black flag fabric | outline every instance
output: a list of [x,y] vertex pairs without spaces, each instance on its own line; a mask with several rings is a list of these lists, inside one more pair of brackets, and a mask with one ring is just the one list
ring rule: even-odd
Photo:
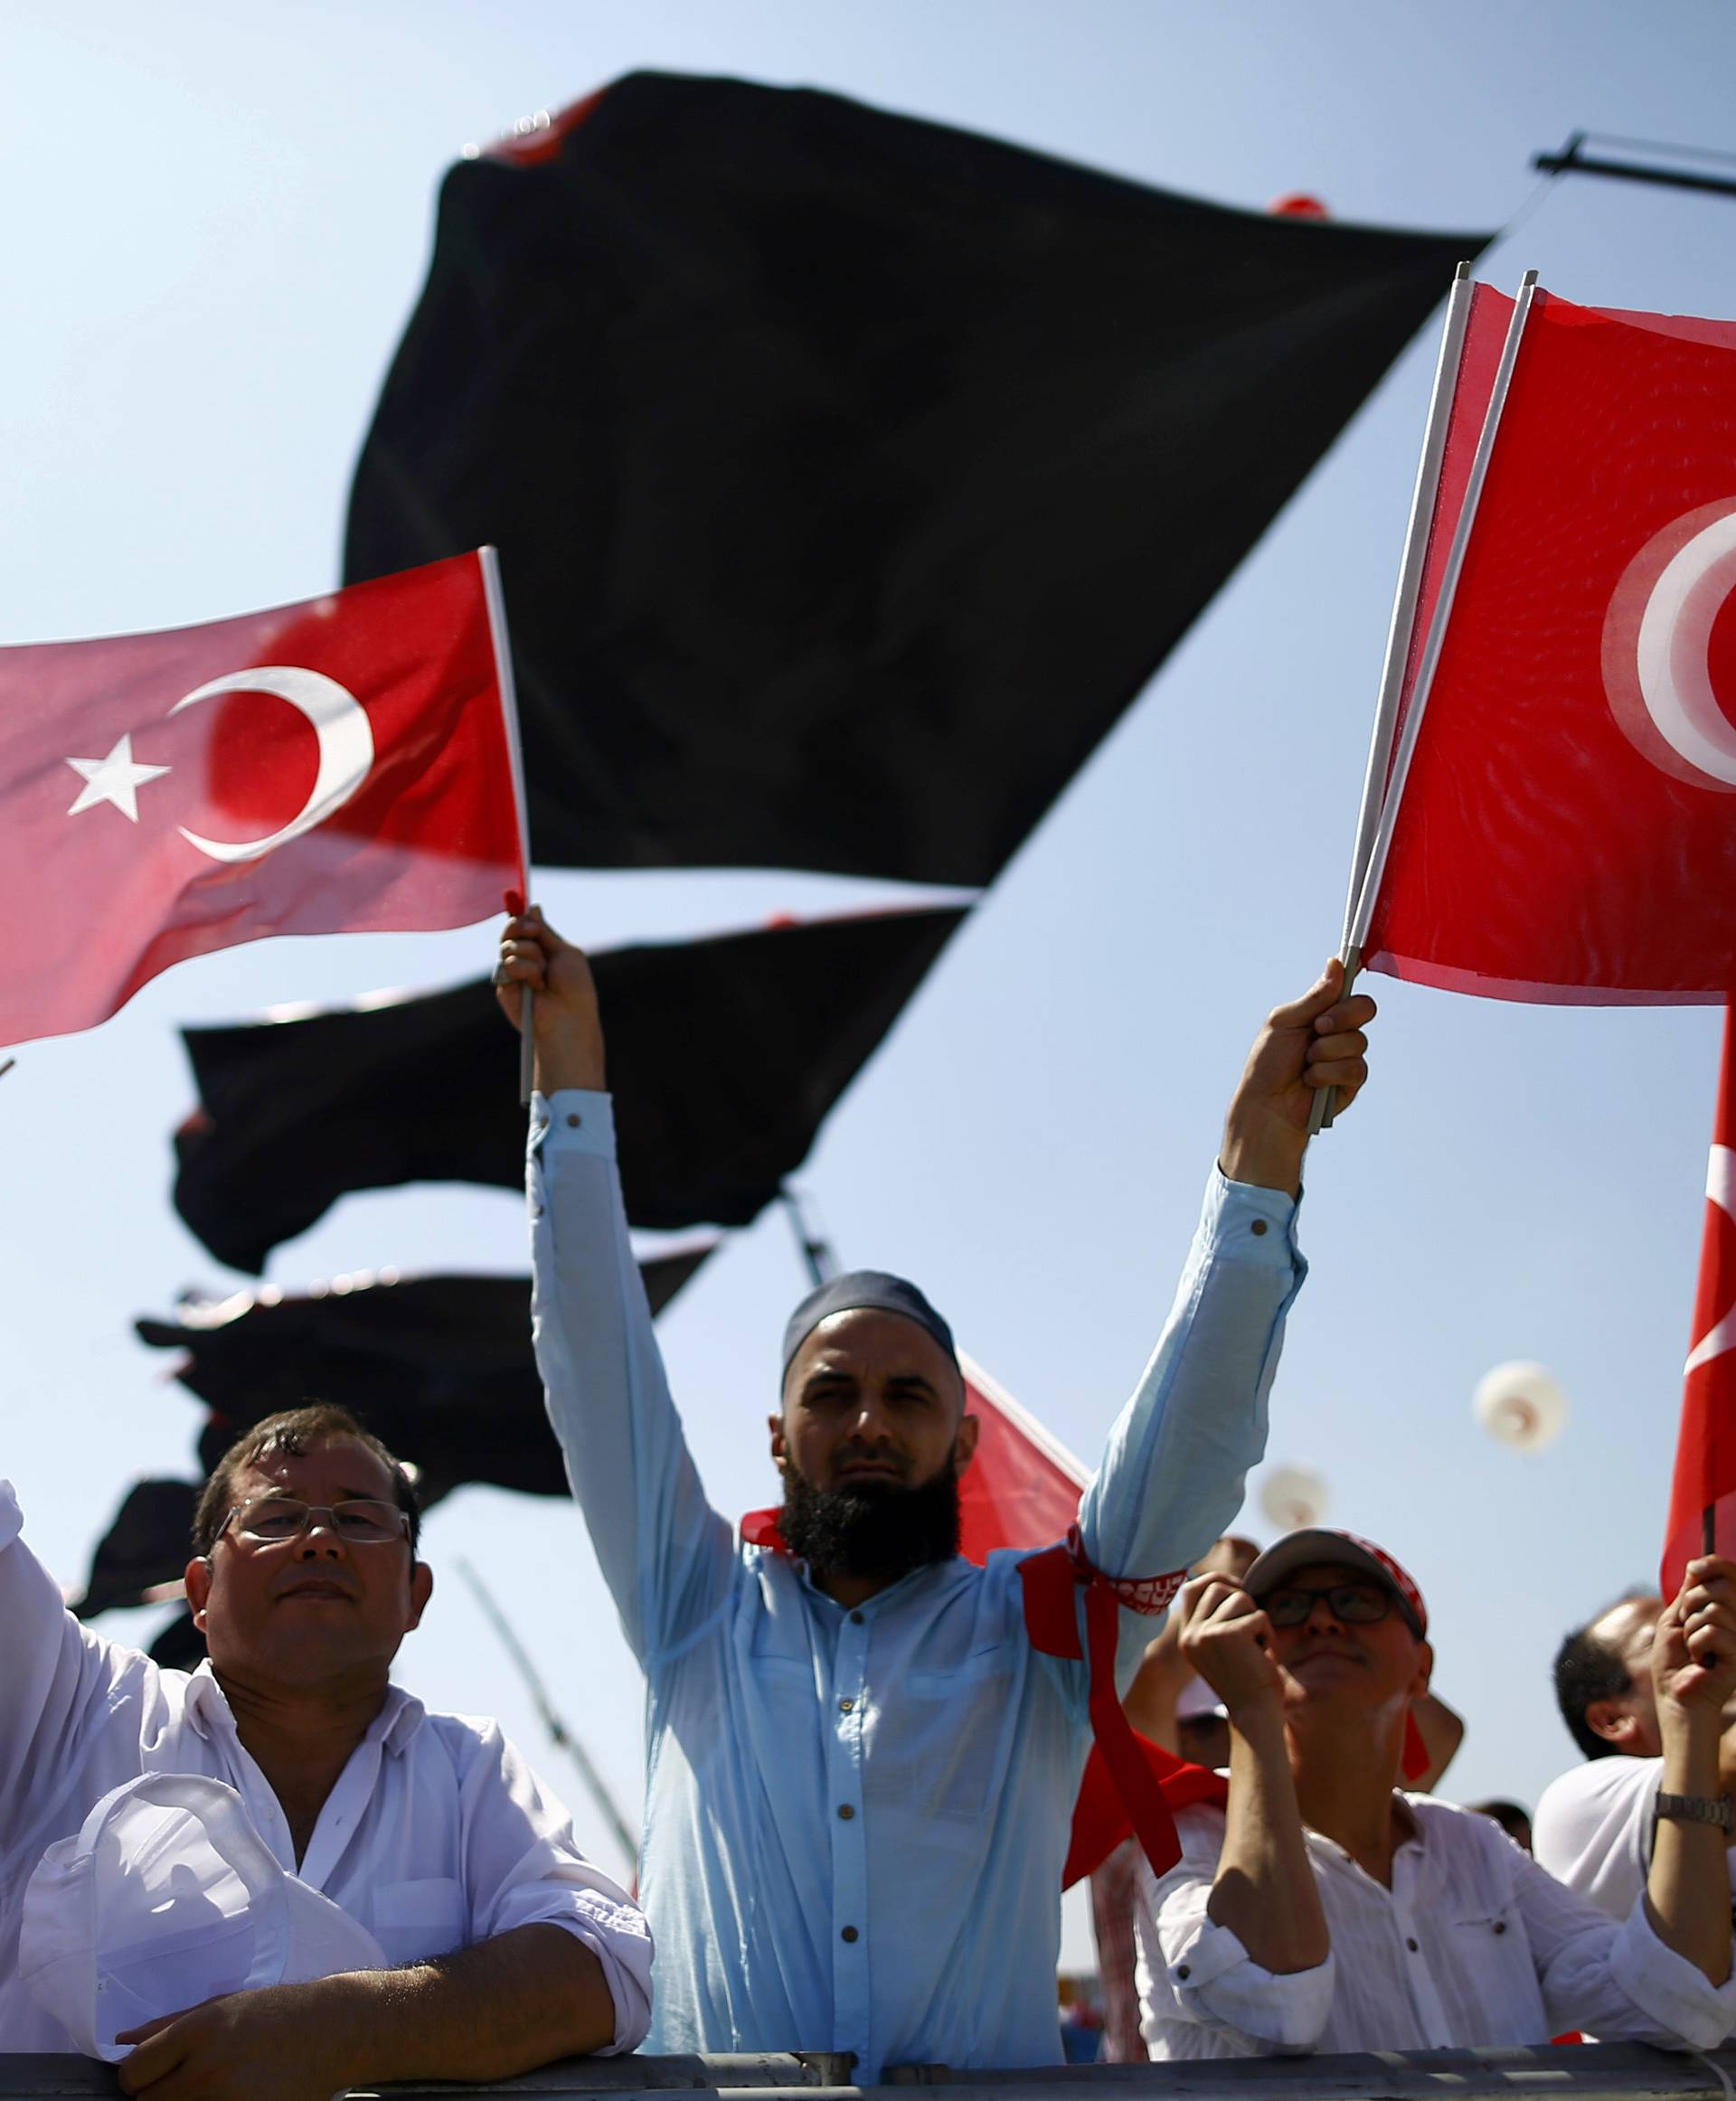
[[[567,1492],[559,1447],[546,1419],[531,1343],[528,1277],[447,1275],[399,1279],[388,1272],[341,1278],[297,1295],[269,1288],[219,1302],[187,1302],[173,1318],[137,1321],[142,1341],[184,1353],[175,1374],[210,1410],[197,1448],[207,1475],[236,1437],[269,1414],[317,1399],[343,1404],[401,1458],[417,1467],[423,1510],[467,1481],[547,1495]],[[71,1605],[79,1617],[154,1601],[151,1592],[179,1582],[191,1550],[191,1526],[201,1486],[195,1482],[157,1479],[135,1483],[95,1552],[84,1595]],[[651,1310],[659,1314],[717,1245],[708,1241],[639,1263]],[[203,1639],[184,1610],[153,1641],[150,1653],[160,1665],[191,1670],[204,1653]]]
[[[678,944],[631,947],[592,956],[609,1048],[626,1203],[632,1224],[650,1230],[748,1224],[807,1155],[827,1113],[896,1018],[968,908],[919,909],[797,923]],[[176,1135],[175,1209],[209,1250],[231,1267],[259,1273],[272,1248],[308,1228],[344,1192],[419,1181],[463,1181],[517,1188],[524,1179],[524,1122],[516,1090],[517,1043],[485,980],[429,995],[379,1000],[300,1018],[184,1030],[201,1104]]]
[[201,1487],[193,1482],[167,1478],[138,1480],[129,1488],[108,1529],[93,1551],[91,1566],[82,1596],[70,1601],[71,1611],[86,1619],[116,1606],[132,1606],[149,1601],[148,1593],[180,1582],[190,1553],[192,1527]]
[[354,480],[344,574],[357,581],[489,542],[499,545],[512,629],[535,859],[556,866],[774,866],[986,886],[1309,471],[1487,235],[1387,231],[1233,211],[819,92],[641,72],[445,177],[429,276],[388,376]]
[[[344,1406],[402,1460],[416,1466],[424,1508],[468,1481],[535,1493],[566,1493],[559,1449],[547,1421],[531,1342],[531,1288],[529,1277],[465,1275],[401,1277],[364,1273],[297,1294],[269,1287],[221,1301],[186,1303],[169,1319],[140,1318],[134,1325],[143,1342],[185,1353],[174,1374],[211,1412],[199,1441],[199,1461],[207,1474],[238,1435],[269,1415],[317,1399]],[[661,1313],[717,1244],[710,1240],[639,1264],[652,1313]]]

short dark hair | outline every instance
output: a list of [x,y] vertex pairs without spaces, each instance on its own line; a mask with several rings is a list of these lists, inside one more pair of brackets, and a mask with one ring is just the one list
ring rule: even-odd
[[1521,1804],[1504,1798],[1494,1798],[1465,1804],[1467,1810],[1492,1819],[1516,1842],[1529,1848],[1532,1822],[1530,1814]]
[[231,1444],[212,1470],[202,1492],[193,1519],[193,1543],[195,1555],[208,1556],[233,1506],[233,1480],[238,1472],[273,1452],[297,1456],[335,1438],[351,1438],[362,1445],[383,1463],[390,1475],[397,1505],[408,1517],[408,1537],[413,1556],[418,1548],[420,1512],[414,1486],[405,1465],[347,1409],[336,1404],[316,1402],[265,1418]]
[[1590,1706],[1596,1701],[1621,1697],[1633,1689],[1633,1677],[1618,1651],[1591,1630],[1617,1606],[1647,1595],[1637,1589],[1616,1600],[1591,1622],[1567,1634],[1558,1650],[1552,1666],[1555,1694],[1562,1719],[1587,1760],[1620,1754],[1620,1748],[1595,1731],[1586,1719]]

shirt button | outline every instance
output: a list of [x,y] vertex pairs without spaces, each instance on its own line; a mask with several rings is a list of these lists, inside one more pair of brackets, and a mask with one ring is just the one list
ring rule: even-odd
[[1191,1974],[1190,1965],[1184,1964],[1177,1966],[1176,1976],[1183,1981],[1187,1980]]
[[1251,1223],[1251,1232],[1257,1236],[1262,1236],[1268,1231],[1268,1222],[1262,1219],[1256,1218]]
[[858,1929],[853,1926],[847,1925],[841,1929],[841,1938],[844,1942],[853,1944],[859,1938]]
[[859,1610],[852,1610],[849,1615],[849,1619],[852,1625],[863,1625],[864,1615]]
[[853,1819],[855,1813],[853,1805],[846,1804],[839,1805],[837,1812],[838,1817],[844,1821],[849,1821]]
[[1505,1921],[1498,1920],[1494,1924],[1493,1932],[1497,1935],[1504,1934],[1506,1929]]
[[853,1711],[854,1704],[854,1699],[849,1697],[842,1697],[838,1703],[840,1711],[847,1715]]
[[1409,1950],[1413,1953],[1419,1952],[1419,1942],[1413,1937],[1407,1937],[1406,1946]]
[[582,1117],[580,1114],[576,1112],[568,1112],[565,1120],[569,1128],[579,1128],[582,1123]]

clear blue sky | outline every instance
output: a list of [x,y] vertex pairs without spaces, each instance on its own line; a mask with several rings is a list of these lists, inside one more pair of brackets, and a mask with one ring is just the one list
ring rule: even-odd
[[[826,86],[1234,203],[1305,187],[1347,218],[1464,229],[1505,223],[1533,191],[1527,157],[1579,127],[1731,147],[1736,24],[1722,5],[1316,5],[757,0],[137,8],[11,9],[0,32],[0,183],[8,200],[0,377],[0,639],[23,642],[180,624],[308,595],[334,580],[350,465],[425,264],[435,184],[461,146],[641,65]],[[1014,863],[830,1125],[805,1177],[843,1254],[923,1279],[972,1352],[1088,1459],[1137,1374],[1168,1304],[1231,1079],[1264,1008],[1307,982],[1335,942],[1370,711],[1432,359],[1423,342],[1401,363]],[[1545,1681],[1561,1629],[1656,1565],[1692,1304],[1717,1045],[1713,1012],[1527,1010],[1377,983],[1383,1005],[1368,1098],[1312,1159],[1303,1233],[1315,1269],[1296,1312],[1274,1400],[1272,1458],[1314,1461],[1331,1479],[1334,1519],[1382,1540],[1416,1571],[1435,1613],[1441,1689],[1470,1723],[1448,1793],[1534,1795],[1571,1757]],[[487,963],[488,933],[269,944],[178,968],[100,1031],[25,1051],[0,1090],[7,1200],[0,1292],[8,1355],[0,1470],[16,1476],[35,1548],[69,1584],[133,1475],[187,1471],[197,1412],[127,1325],[189,1285],[232,1287],[169,1210],[170,1133],[192,1098],[175,1026],[285,1002],[454,981]],[[507,1598],[564,1708],[624,1795],[637,1801],[640,1688],[571,1508],[467,1490],[429,1523],[436,1570],[467,1554]],[[1736,203],[1581,182],[1559,185],[1483,269],[1508,290],[1530,264],[1562,296],[1595,303],[1736,316]],[[715,1260],[663,1324],[674,1377],[713,1499],[733,1512],[769,1499],[761,1437],[781,1319],[801,1280],[783,1220],[771,1217]],[[523,1214],[509,1194],[443,1188],[352,1199],[271,1264],[286,1286],[358,1267],[522,1268]],[[716,928],[885,893],[811,877],[557,875],[539,886],[552,918],[593,943]],[[562,1787],[599,1859],[620,1869],[466,1593],[448,1573],[401,1675],[433,1704],[498,1713]],[[1477,1377],[1507,1356],[1543,1358],[1566,1384],[1573,1418],[1552,1452],[1521,1460],[1486,1440],[1469,1415]],[[41,939],[79,941],[43,899]]]

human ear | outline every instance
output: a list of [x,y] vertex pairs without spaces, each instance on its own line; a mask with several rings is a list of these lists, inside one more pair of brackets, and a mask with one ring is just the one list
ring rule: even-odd
[[787,1459],[784,1418],[780,1413],[772,1413],[767,1418],[771,1458],[780,1470],[784,1468]]
[[212,1581],[212,1569],[210,1559],[203,1557],[195,1557],[187,1563],[184,1574],[184,1586],[193,1625],[203,1634],[205,1630],[205,1614]]
[[1434,1657],[1431,1645],[1426,1641],[1419,1643],[1417,1672],[1412,1682],[1411,1694],[1413,1700],[1421,1699],[1428,1694],[1431,1683]]
[[1636,1731],[1637,1722],[1625,1697],[1618,1697],[1590,1702],[1586,1709],[1585,1720],[1592,1733],[1624,1748]]
[[974,1416],[965,1415],[960,1420],[954,1448],[954,1478],[961,1477],[973,1459],[977,1445],[980,1428],[979,1419]]
[[410,1587],[410,1611],[408,1618],[406,1631],[413,1631],[419,1625],[431,1596],[434,1586],[433,1571],[428,1564],[418,1560],[412,1564]]

